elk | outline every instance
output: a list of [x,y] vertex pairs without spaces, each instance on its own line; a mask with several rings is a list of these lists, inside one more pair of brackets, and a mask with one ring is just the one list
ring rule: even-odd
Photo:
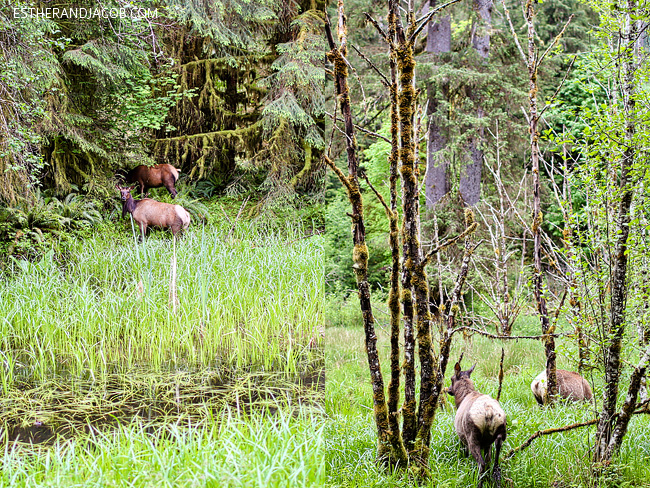
[[123,205],[123,212],[127,210],[138,224],[141,232],[140,241],[145,234],[148,226],[156,226],[164,228],[170,228],[174,237],[181,230],[187,229],[190,223],[190,215],[182,206],[159,202],[155,200],[146,198],[141,200],[134,200],[130,193],[134,187],[122,187],[116,184],[116,187],[120,192]]
[[140,188],[140,196],[146,196],[145,193],[149,188],[156,188],[164,186],[169,192],[174,199],[177,193],[174,185],[179,177],[180,170],[169,164],[159,164],[154,166],[141,165],[137,166],[127,173],[125,180],[126,183],[136,183]]
[[[451,387],[446,391],[454,397],[457,410],[454,423],[455,429],[463,445],[472,455],[479,466],[479,488],[482,486],[482,477],[490,461],[492,443],[496,447],[495,459],[492,475],[498,486],[500,486],[501,475],[498,463],[501,447],[506,438],[506,415],[499,402],[488,395],[482,394],[476,390],[470,377],[476,365],[466,371],[462,371],[458,361],[455,366],[455,373],[452,377]],[[481,453],[485,451],[485,459]]]
[[[577,373],[559,369],[556,370],[557,376],[558,392],[560,397],[572,401],[590,401],[594,397],[589,383],[581,376]],[[547,384],[547,379],[546,370],[544,370],[531,382],[531,389],[537,401],[540,405],[544,405],[546,396]]]

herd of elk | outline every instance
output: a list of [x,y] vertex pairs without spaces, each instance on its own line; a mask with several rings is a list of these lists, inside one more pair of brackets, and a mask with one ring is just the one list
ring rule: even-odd
[[164,228],[169,228],[175,237],[180,231],[188,228],[190,221],[190,215],[182,206],[169,204],[146,198],[135,200],[129,193],[138,185],[141,196],[145,196],[148,189],[152,188],[165,187],[174,199],[177,195],[177,191],[174,186],[179,177],[180,170],[169,164],[159,164],[154,166],[138,165],[121,178],[127,183],[134,183],[135,185],[131,187],[115,185],[120,192],[122,204],[122,219],[128,211],[139,226],[141,241],[149,225]]
[[[491,446],[495,445],[495,458],[491,476],[500,487],[501,478],[499,463],[499,457],[502,445],[507,436],[506,415],[498,401],[487,395],[482,394],[475,389],[471,376],[476,364],[467,371],[462,371],[458,361],[451,379],[451,386],[446,391],[455,398],[456,412],[454,423],[455,429],[464,447],[468,450],[479,465],[479,488],[483,485],[483,474],[487,471],[491,456]],[[589,383],[577,373],[558,369],[557,374],[558,391],[561,398],[573,401],[589,401],[593,399],[593,394]],[[531,388],[537,401],[543,406],[546,396],[546,371],[542,371],[532,382]]]

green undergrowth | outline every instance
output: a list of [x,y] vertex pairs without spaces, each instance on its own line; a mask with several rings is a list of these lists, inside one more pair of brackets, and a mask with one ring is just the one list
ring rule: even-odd
[[[539,408],[530,390],[530,382],[544,367],[543,345],[539,342],[527,340],[495,342],[475,335],[466,339],[459,335],[453,348],[445,386],[449,386],[449,377],[456,359],[464,352],[463,368],[477,363],[473,378],[478,391],[497,397],[499,362],[502,345],[505,351],[503,388],[500,401],[508,417],[508,436],[502,452],[503,487],[596,487],[596,482],[591,473],[591,454],[595,441],[595,428],[591,427],[541,437],[533,441],[532,445],[505,461],[505,456],[510,450],[520,445],[536,431],[594,419],[598,416],[592,404],[560,404],[553,408]],[[375,464],[376,432],[372,411],[372,394],[364,345],[364,335],[361,327],[335,325],[326,328],[326,364],[327,374],[325,409],[329,419],[326,429],[327,487],[418,487],[417,483],[405,478],[402,473],[390,474]],[[423,487],[463,487],[476,486],[478,469],[475,460],[464,455],[453,425],[455,410],[452,397],[446,395],[433,423],[430,460],[431,478]],[[640,415],[633,419],[620,454],[600,479],[601,486],[622,487],[650,487],[650,415]],[[385,384],[389,381],[388,360],[389,345],[387,327],[379,325],[378,336]],[[557,367],[575,370],[572,348],[569,344],[562,344]],[[515,333],[521,333],[534,325],[535,316],[521,318]],[[599,402],[602,397],[602,385],[598,378],[586,375],[594,387],[594,395]],[[330,324],[343,322],[340,317],[326,320]]]
[[184,418],[163,427],[152,427],[146,423],[132,423],[101,432],[93,432],[67,440],[59,439],[54,445],[32,445],[16,442],[5,445],[0,466],[0,486],[23,487],[41,486],[56,487],[243,487],[295,488],[323,486],[325,482],[325,468],[322,462],[324,445],[322,416],[316,412],[303,412],[291,416],[278,412],[252,416],[233,415],[227,409],[196,424]]

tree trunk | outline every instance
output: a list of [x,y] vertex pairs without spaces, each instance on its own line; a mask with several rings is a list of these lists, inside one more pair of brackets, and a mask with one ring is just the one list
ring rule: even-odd
[[365,335],[365,343],[373,390],[374,415],[378,434],[378,457],[381,461],[396,465],[406,465],[407,457],[399,431],[390,431],[388,409],[385,396],[383,380],[377,348],[377,337],[375,332],[368,279],[368,250],[365,239],[366,235],[363,212],[363,203],[358,181],[358,165],[356,141],[350,103],[347,62],[345,58],[347,54],[347,37],[343,1],[338,1],[338,34],[340,47],[336,47],[330,27],[326,23],[326,32],[331,51],[327,54],[334,66],[336,92],[345,124],[347,158],[348,162],[348,173],[347,178],[335,165],[329,164],[346,187],[352,210],[352,234],[354,246],[353,257],[353,267],[356,279]]
[[[480,199],[481,179],[483,160],[483,151],[481,147],[484,141],[484,127],[478,126],[475,135],[471,137],[469,149],[471,162],[465,169],[465,173],[460,179],[460,193],[466,205],[471,206],[477,204]],[[478,19],[472,31],[472,44],[485,65],[489,62],[491,19],[493,4],[493,0],[474,0],[474,7],[478,14]],[[477,119],[482,119],[485,114],[482,106],[481,89],[476,87],[471,90],[470,95],[477,107]]]
[[[425,179],[426,206],[432,207],[444,197],[450,189],[448,176],[449,160],[444,154],[447,143],[445,135],[447,128],[446,117],[441,114],[441,101],[447,101],[449,87],[447,82],[443,82],[438,88],[432,83],[427,84],[428,107],[427,112],[429,119],[427,145],[427,167]],[[431,22],[428,27],[427,36],[426,52],[431,53],[436,59],[440,53],[446,53],[451,51],[451,23],[450,16],[446,15],[436,22]],[[437,0],[430,0],[429,7],[434,8]]]
[[[630,174],[634,164],[635,156],[634,140],[635,130],[635,115],[634,44],[638,33],[635,19],[637,8],[636,0],[627,0],[625,29],[622,39],[625,45],[622,54],[623,82],[621,87],[622,91],[623,115],[625,119],[624,149],[620,162],[621,171],[619,185],[621,196],[616,223],[616,241],[613,262],[610,322],[608,329],[605,363],[605,388],[603,406],[597,430],[597,441],[595,461],[609,461],[622,442],[629,419],[619,418],[617,422],[616,435],[612,437],[613,421],[617,404],[621,365],[621,352],[622,340],[625,329],[625,313],[627,294],[628,237],[629,233],[630,215],[633,193]],[[635,403],[639,385],[632,384],[628,395],[633,394]],[[632,391],[636,385],[636,392]]]
[[532,230],[534,245],[534,292],[541,324],[542,332],[545,336],[544,342],[545,347],[547,382],[547,389],[545,402],[552,403],[556,397],[558,392],[556,370],[556,356],[554,339],[552,335],[554,327],[550,324],[543,287],[541,236],[542,217],[541,206],[541,193],[539,160],[540,156],[538,141],[538,126],[537,95],[538,90],[537,73],[537,56],[535,42],[534,11],[533,0],[527,0],[525,13],[528,29],[528,57],[527,62],[529,74],[529,123],[533,186],[533,219]]

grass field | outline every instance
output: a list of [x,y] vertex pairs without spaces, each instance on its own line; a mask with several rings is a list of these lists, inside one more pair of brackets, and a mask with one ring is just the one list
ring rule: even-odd
[[322,336],[323,262],[321,237],[293,224],[267,225],[262,222],[240,222],[231,233],[231,225],[196,224],[177,242],[167,233],[155,232],[139,245],[126,224],[67,243],[64,252],[56,248],[36,262],[14,261],[0,284],[0,437],[3,450],[0,466],[0,486],[237,486],[304,487],[323,485],[322,448],[323,341]]
[[[508,417],[508,436],[502,452],[502,468],[505,486],[520,488],[531,487],[595,487],[589,466],[590,453],[594,443],[594,428],[586,428],[539,438],[528,448],[506,461],[504,456],[538,430],[589,420],[596,417],[592,404],[562,404],[552,408],[539,408],[530,390],[530,381],[544,368],[543,347],[538,341],[510,341],[498,344],[477,335],[465,341],[459,336],[451,356],[454,362],[464,350],[463,367],[468,368],[476,361],[477,367],[472,376],[478,390],[496,398],[501,345],[505,350],[504,370],[505,374],[501,402]],[[372,411],[372,396],[361,324],[355,309],[337,302],[328,304],[326,339],[326,410],[329,420],[326,430],[326,452],[328,475],[327,487],[418,487],[401,475],[387,473],[375,465],[376,432]],[[432,477],[425,487],[476,487],[478,470],[476,462],[470,457],[464,457],[453,424],[455,410],[452,397],[448,397],[446,404],[437,412],[433,427],[430,462]],[[603,486],[650,487],[650,416],[634,417],[617,462],[601,480]],[[378,333],[384,380],[387,384],[388,333],[385,327],[380,327]],[[569,343],[560,346],[559,367],[574,370],[575,366],[569,359],[574,353]],[[518,332],[534,331],[538,326],[537,317],[531,316],[521,318]],[[598,401],[602,397],[598,378],[589,378]],[[449,386],[453,361],[447,373],[445,386]]]

